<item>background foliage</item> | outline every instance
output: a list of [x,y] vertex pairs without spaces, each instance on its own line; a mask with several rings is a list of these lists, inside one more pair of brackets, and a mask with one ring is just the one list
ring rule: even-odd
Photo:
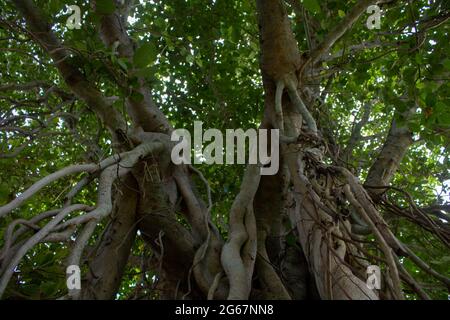
[[[258,29],[253,0],[193,0],[141,1],[135,5],[129,19],[131,35],[138,45],[133,61],[119,58],[101,43],[96,30],[99,19],[93,12],[88,1],[38,0],[39,6],[44,9],[56,32],[68,47],[81,54],[73,58],[78,68],[108,96],[115,97],[113,107],[123,111],[125,97],[133,92],[129,87],[118,88],[112,83],[125,75],[143,75],[152,85],[154,99],[176,128],[192,128],[194,120],[202,120],[205,128],[256,128],[262,117],[263,89],[258,63],[259,51]],[[321,126],[327,128],[339,145],[346,146],[356,122],[360,121],[366,104],[370,104],[370,117],[362,129],[363,140],[352,149],[353,157],[349,165],[363,180],[386,138],[393,117],[413,131],[415,141],[402,162],[392,184],[412,194],[417,205],[450,204],[449,192],[450,166],[449,150],[450,134],[450,107],[448,23],[419,34],[415,33],[415,22],[436,14],[436,4],[445,1],[398,1],[383,12],[380,30],[368,30],[365,26],[365,15],[333,49],[337,56],[323,65],[332,75],[322,75],[313,83],[326,92],[326,100],[317,102],[317,117]],[[0,84],[40,81],[57,86],[64,94],[40,90],[0,92],[0,119],[14,106],[16,116],[27,115],[18,125],[24,130],[31,132],[45,126],[34,134],[22,136],[9,131],[0,131],[0,154],[12,152],[23,144],[28,144],[15,158],[0,158],[0,205],[5,204],[38,179],[69,164],[98,161],[111,153],[110,141],[95,116],[85,105],[70,94],[48,56],[24,33],[11,35],[7,23],[18,23],[19,16],[8,1],[0,0]],[[13,298],[50,299],[61,296],[65,289],[64,261],[69,248],[56,244],[42,244],[32,250],[18,268],[5,296]],[[226,215],[237,192],[244,167],[240,165],[201,166],[201,170],[212,186],[214,205],[212,214],[226,235]],[[438,271],[449,273],[450,255],[437,239],[403,219],[391,218],[395,233]],[[61,195],[80,178],[75,176],[71,179],[53,184],[5,219],[0,220],[0,235],[11,221],[19,217],[28,217],[62,204]],[[337,1],[299,0],[319,27],[314,36],[320,40],[353,5],[355,1]],[[131,262],[117,298],[139,298],[143,293],[137,284],[144,278],[150,283],[156,279],[149,271],[143,275],[139,267]],[[424,284],[433,298],[447,299],[447,290],[407,261],[403,264]],[[81,30],[69,30],[65,24],[68,16],[65,5],[80,5],[83,17]],[[308,51],[304,28],[291,6],[287,6],[302,51]],[[350,49],[353,44],[379,42],[385,45],[355,52]],[[134,257],[151,254],[142,241],[137,241],[133,250]],[[78,196],[81,202],[95,203],[95,190],[86,190]],[[113,0],[102,0],[101,10],[107,12],[114,9]],[[404,113],[416,103],[420,106],[413,117],[405,118]],[[393,191],[389,196],[400,201],[401,196]],[[53,110],[59,110],[59,117],[50,117]],[[65,112],[76,114],[76,118],[65,116]]]

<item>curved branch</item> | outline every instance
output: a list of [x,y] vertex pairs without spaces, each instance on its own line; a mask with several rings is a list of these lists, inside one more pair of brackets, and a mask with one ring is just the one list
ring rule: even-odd
[[15,254],[13,258],[6,268],[0,280],[0,297],[2,296],[7,285],[16,267],[25,254],[33,247],[37,244],[49,234],[55,226],[63,220],[66,216],[75,211],[86,211],[90,209],[88,205],[77,204],[68,207],[64,209],[58,214],[48,223],[41,229],[26,241],[23,245]]
[[[154,151],[160,151],[163,147],[162,143],[156,142],[154,143],[149,143],[140,145],[133,150],[116,155],[112,155],[98,164],[82,164],[69,166],[47,176],[38,181],[12,201],[4,206],[0,207],[0,218],[18,207],[38,192],[43,188],[51,183],[64,177],[70,175],[84,172],[91,173],[102,170],[120,161],[122,167],[128,168],[133,166],[135,164],[139,157],[144,156]],[[82,184],[86,183],[83,179]],[[112,171],[116,170],[114,167]]]
[[276,121],[276,125],[280,130],[280,134],[284,134],[284,121],[283,116],[282,101],[282,97],[285,86],[284,82],[279,80],[276,84],[275,105]]
[[362,204],[357,200],[350,189],[350,187],[348,184],[344,186],[344,191],[347,198],[352,205],[357,211],[364,219],[371,228],[375,236],[380,244],[387,261],[389,268],[389,272],[391,276],[394,298],[402,300],[404,299],[401,287],[401,284],[397,266],[392,250],[388,245],[386,241],[381,233],[378,229],[375,222],[371,219],[364,209]]
[[[148,132],[170,132],[172,128],[169,122],[163,113],[155,104],[150,93],[150,89],[142,78],[139,78],[137,91],[145,98],[141,101],[137,100],[130,96],[126,98],[127,110],[133,121],[136,127],[141,127]],[[131,59],[134,54],[136,45],[125,29],[127,16],[130,2],[120,9],[118,7],[113,13],[105,15],[101,15],[101,20],[99,33],[103,42],[108,48],[112,48],[116,45],[117,52],[120,57]]]
[[313,64],[319,60],[325,53],[329,51],[336,41],[340,39],[351,27],[366,10],[369,6],[378,2],[380,0],[360,0],[348,13],[339,24],[337,24],[333,30],[329,32],[325,38],[311,53],[309,58],[306,62],[302,67],[303,71],[308,64]]
[[[80,262],[83,251],[87,244],[95,229],[97,225],[97,220],[90,220],[83,229],[81,233],[77,238],[74,246],[70,255],[68,259],[67,264],[69,266],[73,265],[80,266]],[[79,289],[69,289],[68,296],[72,299],[76,299],[80,296],[81,290]]]
[[248,299],[251,288],[251,276],[250,274],[252,267],[244,264],[243,258],[241,255],[241,250],[244,244],[248,240],[248,236],[244,220],[247,207],[252,205],[253,199],[257,191],[260,179],[260,169],[258,165],[249,165],[244,176],[241,186],[241,190],[235,199],[231,208],[229,221],[230,231],[228,242],[223,247],[221,257],[222,265],[230,283],[230,288],[228,296],[228,300],[239,299]]
[[111,188],[113,183],[116,179],[124,176],[131,171],[141,157],[144,157],[153,152],[157,153],[164,149],[164,145],[159,142],[153,142],[140,145],[131,151],[125,153],[124,159],[118,163],[117,167],[115,166],[108,166],[101,174],[98,189],[98,204],[95,210],[92,211],[85,215],[73,218],[62,223],[54,231],[62,230],[70,226],[85,223],[93,219],[100,220],[107,216],[112,211],[112,199]]
[[136,181],[130,173],[122,181],[119,187],[110,221],[96,247],[95,251],[93,251],[88,262],[89,267],[86,276],[87,280],[80,295],[74,298],[86,299],[107,300],[114,299],[120,285],[128,258],[135,239],[137,226],[139,220],[136,219],[136,214],[138,195],[134,190],[138,189]]
[[[364,185],[371,186],[380,186],[389,185],[406,153],[413,142],[412,133],[406,126],[399,126],[394,119],[392,122],[390,130],[382,149],[377,158],[370,168],[366,179]],[[370,188],[368,191],[372,198],[376,201],[378,201],[384,190]],[[411,108],[406,116],[408,119],[415,111],[417,106]]]
[[285,79],[285,83],[291,100],[298,111],[303,117],[304,121],[305,120],[308,127],[314,134],[317,134],[317,125],[314,119],[309,111],[303,102],[298,93],[296,88],[295,83],[290,77],[286,77]]
[[20,206],[24,202],[30,198],[38,192],[43,188],[53,182],[66,176],[83,172],[92,172],[100,167],[95,164],[82,164],[80,165],[73,165],[60,170],[45,177],[40,180],[32,185],[32,186],[22,193],[12,201],[4,206],[0,207],[0,218],[5,216],[8,213]]
[[110,103],[94,85],[88,81],[79,70],[69,62],[72,60],[71,55],[52,31],[51,25],[46,21],[45,16],[39,7],[34,4],[32,0],[14,0],[14,4],[24,17],[29,28],[29,32],[34,38],[51,57],[69,87],[73,92],[87,103],[102,120],[111,133],[115,142],[121,142],[121,138],[118,134],[118,131],[125,132],[127,126],[124,118],[117,110],[112,107]]

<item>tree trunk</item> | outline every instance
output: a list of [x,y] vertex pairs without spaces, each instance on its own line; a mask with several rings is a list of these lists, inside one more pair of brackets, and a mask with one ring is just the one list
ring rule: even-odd
[[[213,222],[211,192],[208,183],[199,170],[189,165],[174,165],[169,158],[173,144],[169,137],[173,129],[168,119],[151,98],[151,88],[142,77],[122,79],[117,88],[125,87],[141,95],[142,100],[131,94],[125,98],[126,109],[123,114],[113,108],[101,91],[71,62],[70,55],[45,21],[43,12],[30,0],[15,0],[16,7],[23,15],[36,40],[53,60],[56,67],[70,90],[89,106],[110,132],[115,155],[76,173],[99,174],[99,203],[96,210],[82,206],[66,206],[59,214],[80,210],[84,212],[80,217],[70,218],[61,223],[41,229],[24,244],[18,242],[1,252],[2,292],[10,277],[12,262],[24,256],[28,249],[61,229],[72,228],[80,230],[69,261],[87,262],[88,271],[84,278],[82,292],[68,296],[74,299],[114,299],[120,287],[138,231],[153,255],[147,262],[154,269],[153,290],[160,299],[302,299],[377,300],[381,298],[404,299],[401,278],[417,289],[415,282],[399,263],[399,256],[408,256],[430,272],[434,272],[397,239],[387,225],[374,201],[381,191],[369,187],[367,192],[356,177],[342,166],[342,162],[330,159],[323,133],[331,131],[316,119],[315,101],[320,90],[306,84],[306,74],[316,74],[319,62],[373,1],[361,0],[320,43],[308,43],[309,53],[300,53],[283,0],[256,0],[260,35],[260,67],[264,90],[264,114],[260,129],[278,129],[280,136],[280,171],[274,176],[260,176],[261,163],[248,165],[239,191],[230,209],[227,236]],[[385,186],[390,182],[412,141],[411,132],[393,122],[386,141],[365,182],[367,186]],[[102,14],[98,27],[99,37],[105,46],[120,58],[132,60],[137,47],[125,29],[130,2],[126,2],[113,13]],[[366,284],[367,257],[372,253],[366,251],[349,215],[357,218],[375,239],[373,245],[384,268],[385,287],[379,292]],[[105,229],[85,259],[80,260],[97,224],[104,220],[108,222]],[[345,152],[346,162],[350,156],[352,147],[360,136],[362,122]],[[27,199],[19,199],[8,206],[0,207],[0,214],[10,211]],[[206,194],[199,194],[193,175],[205,184]],[[363,123],[370,115],[366,111]],[[107,211],[98,213],[100,207]]]

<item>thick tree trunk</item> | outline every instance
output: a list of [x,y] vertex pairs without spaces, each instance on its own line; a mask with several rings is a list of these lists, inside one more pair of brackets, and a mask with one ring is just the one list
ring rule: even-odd
[[[309,145],[282,146],[281,152],[291,179],[294,183],[293,196],[294,204],[290,211],[291,222],[297,228],[298,236],[319,293],[322,299],[377,299],[377,295],[345,265],[346,248],[345,243],[335,238],[333,233],[343,234],[339,229],[343,227],[336,223],[328,213],[318,206],[326,206],[311,187],[313,181],[309,182],[301,165],[304,152],[313,151],[323,153],[318,149],[312,149]],[[317,130],[309,111],[297,106],[302,89],[301,82],[297,74],[302,62],[298,47],[291,30],[284,6],[282,1],[262,1],[257,1],[258,7],[261,43],[261,68],[263,75],[265,94],[265,104],[266,118],[274,124],[281,124],[284,118],[285,129],[283,134],[296,137],[301,134],[302,118],[310,130]],[[287,87],[290,103],[284,99],[283,94],[277,97],[277,92],[281,82]],[[309,168],[311,179],[315,180],[321,175],[316,172],[317,168]],[[280,113],[280,108],[277,104],[287,111],[282,118],[275,113]],[[297,111],[301,115],[292,115]],[[275,100],[281,99],[281,103]]]
[[135,179],[129,174],[121,183],[118,187],[117,197],[111,218],[102,236],[98,241],[98,245],[90,254],[87,260],[89,270],[80,297],[82,299],[92,299],[105,300],[114,299],[121,283],[124,270],[127,263],[131,248],[134,242],[137,228],[136,223],[136,214],[138,195],[136,194],[137,186]]
[[[372,198],[376,200],[386,189],[376,187],[388,186],[398,169],[401,162],[406,153],[413,142],[412,133],[406,126],[398,126],[395,119],[393,121],[386,140],[381,151],[376,160],[370,169],[367,177],[365,181],[365,185],[369,186],[368,190]],[[416,108],[411,109],[412,114]]]
[[[260,65],[264,89],[264,116],[260,129],[280,129],[280,171],[274,176],[260,176],[260,164],[248,166],[239,192],[232,205],[229,215],[229,232],[225,241],[211,219],[212,201],[207,181],[197,169],[187,165],[174,166],[170,160],[171,143],[169,135],[173,130],[168,120],[151,99],[150,89],[141,78],[133,88],[143,96],[142,100],[126,97],[127,114],[134,130],[127,130],[127,118],[107,103],[108,99],[71,64],[69,55],[43,19],[43,15],[31,0],[14,0],[38,41],[51,57],[70,89],[95,111],[113,137],[115,152],[153,150],[148,145],[157,144],[158,153],[144,152],[133,158],[132,167],[121,167],[121,158],[113,164],[127,174],[121,177],[111,174],[111,185],[115,180],[115,187],[102,192],[107,195],[113,192],[114,206],[100,218],[111,216],[106,228],[87,260],[89,268],[81,294],[73,298],[115,299],[138,229],[152,252],[151,264],[156,274],[154,287],[160,299],[249,299],[379,299],[379,293],[365,285],[366,253],[355,235],[347,213],[352,212],[370,228],[383,255],[387,276],[385,292],[390,298],[403,299],[400,276],[415,285],[402,268],[398,269],[398,256],[409,253],[396,239],[356,177],[341,166],[328,164],[325,144],[321,132],[328,128],[317,127],[313,106],[306,101],[307,92],[314,96],[319,91],[304,85],[305,71],[315,73],[316,64],[331,47],[351,26],[374,0],[361,0],[322,42],[309,47],[311,52],[301,55],[291,27],[283,0],[256,0],[261,50]],[[387,140],[366,181],[367,185],[387,185],[412,141],[410,132],[393,121]],[[99,36],[109,49],[116,47],[119,57],[132,60],[136,47],[124,28],[127,6],[101,17]],[[190,175],[195,173],[206,186],[207,194],[202,199]],[[87,233],[86,244],[98,220],[85,220]],[[116,86],[130,86],[125,78]],[[83,252],[83,241],[79,242],[78,255]],[[108,166],[102,169],[110,173],[116,167]],[[369,189],[373,198],[379,194],[375,189]],[[358,133],[349,144],[350,148],[358,137]],[[364,117],[366,122],[369,115],[367,111]],[[347,149],[346,158],[352,153]]]

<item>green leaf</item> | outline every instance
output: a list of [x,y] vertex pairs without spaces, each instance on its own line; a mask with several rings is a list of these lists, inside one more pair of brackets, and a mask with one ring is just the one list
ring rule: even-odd
[[445,59],[443,63],[443,64],[445,68],[445,69],[450,70],[450,59]]
[[144,100],[144,96],[140,93],[136,91],[133,91],[131,95],[131,99],[134,101],[139,103],[143,101]]
[[203,63],[201,59],[196,59],[195,61],[197,65],[201,68],[203,67]]
[[59,0],[53,0],[49,1],[49,7],[52,12],[56,12],[60,10],[61,5]]
[[441,101],[440,101],[436,103],[435,108],[436,116],[439,124],[446,126],[450,126],[450,114],[448,111],[448,106],[444,103]]
[[417,69],[415,68],[408,68],[404,70],[403,69],[402,77],[406,84],[407,83],[412,83],[416,80],[415,79],[417,73]]
[[427,107],[429,108],[433,108],[435,106],[437,99],[436,95],[432,94],[428,94],[426,97],[425,102]]
[[186,62],[191,63],[193,63],[195,60],[194,56],[193,56],[189,54],[186,56]]
[[295,246],[296,242],[296,240],[295,236],[291,233],[286,236],[286,243],[290,246]]
[[1,204],[8,199],[8,194],[10,190],[9,189],[8,185],[5,182],[4,184],[0,184],[0,204]]
[[105,15],[111,14],[115,11],[116,7],[114,1],[115,0],[97,0],[96,3],[96,12],[100,14]]
[[138,70],[136,70],[133,74],[138,77],[141,77],[145,79],[150,80],[152,81],[156,79],[155,74],[157,73],[158,69],[156,66],[150,66],[148,67],[142,68]]
[[134,55],[133,60],[134,65],[138,68],[143,68],[148,66],[152,64],[156,61],[157,55],[157,50],[153,43],[146,43],[142,45],[136,50],[136,51]]
[[40,290],[45,294],[48,296],[51,296],[58,291],[58,290],[57,283],[48,281],[47,282],[43,282],[40,286]]
[[126,71],[128,70],[128,68],[125,61],[122,59],[117,59],[117,63],[121,66],[120,67]]
[[343,18],[343,16],[344,18],[346,14],[345,13],[343,10],[338,10],[338,13],[339,17]]
[[320,6],[317,0],[302,0],[303,4],[306,9],[312,13],[319,13],[321,10]]

